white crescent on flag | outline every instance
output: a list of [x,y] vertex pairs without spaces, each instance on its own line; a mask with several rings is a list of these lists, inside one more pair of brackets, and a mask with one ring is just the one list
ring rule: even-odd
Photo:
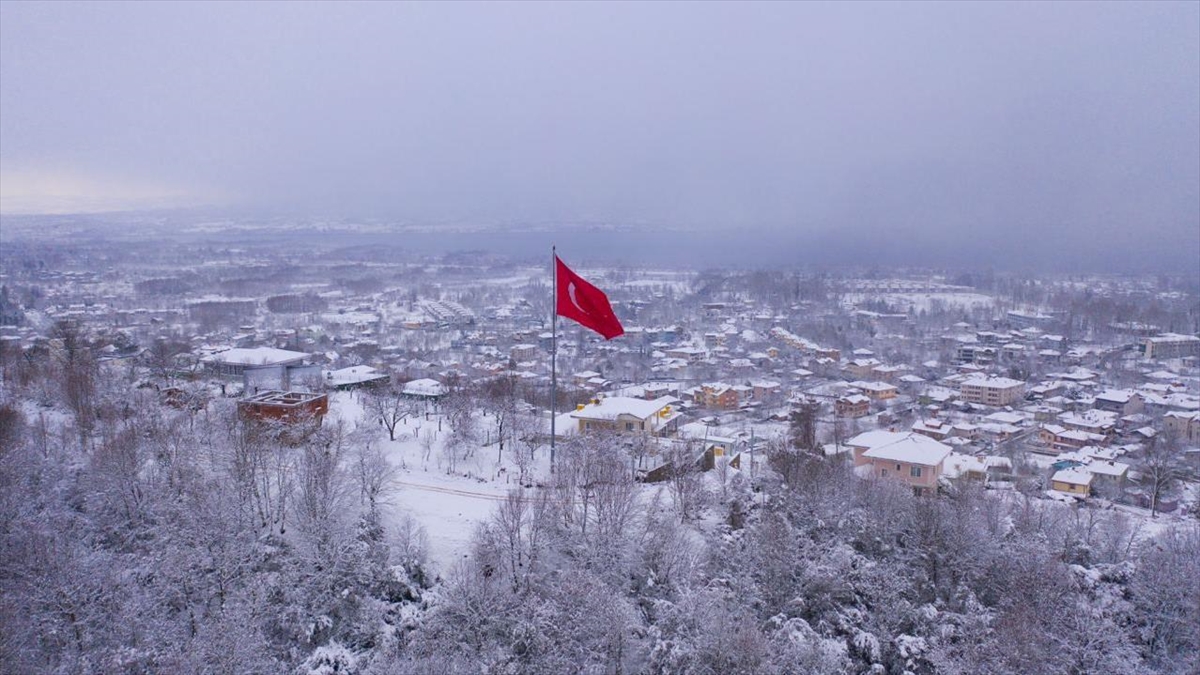
[[574,281],[570,281],[567,287],[569,299],[573,306],[582,313],[587,314],[588,312],[581,307],[576,298],[576,285]]

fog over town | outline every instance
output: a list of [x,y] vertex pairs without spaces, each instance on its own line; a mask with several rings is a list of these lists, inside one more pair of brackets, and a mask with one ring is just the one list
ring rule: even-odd
[[1200,3],[222,3],[0,2],[0,671],[20,673],[558,674],[1188,674],[1200,671]]

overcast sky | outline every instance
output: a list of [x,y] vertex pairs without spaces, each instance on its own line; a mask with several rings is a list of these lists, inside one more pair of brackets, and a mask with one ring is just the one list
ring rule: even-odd
[[409,220],[506,221],[600,220],[777,234],[873,238],[952,249],[1004,242],[1132,250],[1144,255],[1200,252],[1200,2],[787,4],[647,3],[402,4],[2,2],[0,11],[0,211],[120,208],[219,202],[298,211],[378,215]]

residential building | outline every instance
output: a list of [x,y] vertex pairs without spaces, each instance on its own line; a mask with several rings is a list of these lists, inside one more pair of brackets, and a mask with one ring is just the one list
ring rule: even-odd
[[1095,459],[1084,465],[1083,469],[1093,475],[1092,488],[1098,496],[1113,499],[1118,498],[1124,493],[1126,481],[1130,465],[1112,460],[1101,460]]
[[932,494],[936,492],[938,480],[942,474],[944,463],[951,453],[950,447],[925,436],[906,432],[873,431],[859,434],[845,443],[852,448],[856,467],[870,467],[859,472],[875,477],[898,480],[907,484],[920,494]]
[[1150,359],[1175,358],[1200,356],[1200,337],[1170,333],[1165,333],[1158,336],[1145,338],[1140,346],[1140,350],[1145,358]]
[[707,352],[704,348],[684,346],[664,350],[665,357],[684,360],[688,363],[694,363],[702,360],[707,357]]
[[1178,439],[1190,443],[1200,443],[1200,412],[1194,411],[1189,412],[1179,411],[1172,411],[1164,414],[1163,419],[1164,430],[1173,435]]
[[641,399],[652,400],[668,395],[670,391],[670,386],[665,383],[649,383],[643,386]]
[[583,388],[588,386],[590,380],[601,376],[599,372],[588,370],[575,373],[571,376],[574,385],[577,387]]
[[898,389],[896,386],[883,382],[856,381],[849,384],[853,387],[856,388],[873,401],[888,400],[897,397]]
[[1002,442],[1010,439],[1020,432],[1021,428],[1017,426],[1005,423],[989,422],[984,422],[977,425],[978,431],[994,442]]
[[872,369],[871,376],[883,382],[894,383],[907,369],[902,366],[880,365]]
[[963,381],[960,385],[960,397],[967,402],[999,407],[1011,405],[1021,400],[1024,393],[1024,383],[1018,380],[1002,377],[975,375]]
[[751,382],[754,399],[764,401],[777,398],[781,394],[782,388],[781,383],[770,380],[756,380]]
[[968,481],[984,482],[988,481],[988,466],[984,460],[973,456],[952,452],[944,463],[942,475],[946,478],[952,480],[956,479]]
[[1080,468],[1065,468],[1054,473],[1051,479],[1051,490],[1083,498],[1090,496],[1093,479],[1093,474]]
[[996,360],[998,352],[996,347],[981,345],[977,343],[971,343],[965,342],[958,345],[955,354],[955,362],[962,364],[977,364],[984,365],[992,363]]
[[870,377],[874,369],[883,363],[873,358],[859,358],[848,361],[843,369],[848,375],[854,378],[859,379]]
[[829,359],[833,361],[837,361],[840,360],[840,350],[833,348],[818,347],[813,349],[814,356],[818,358]]
[[860,394],[851,394],[853,395],[841,396],[835,400],[835,411],[838,417],[853,418],[857,418],[865,416],[869,414],[870,406],[870,399]]
[[1081,448],[1089,445],[1102,444],[1109,440],[1105,436],[1076,429],[1069,429],[1059,425],[1049,424],[1043,424],[1039,430],[1039,440],[1055,453],[1065,450]]
[[677,429],[680,414],[676,408],[680,400],[671,396],[665,396],[650,401],[638,398],[612,396],[593,399],[589,403],[580,405],[569,416],[578,421],[578,431],[582,433],[606,431],[622,433],[643,433],[658,436],[673,435]]
[[725,383],[709,383],[701,386],[697,393],[698,403],[704,407],[712,409],[729,410],[736,410],[740,404],[739,390],[733,386]]
[[923,419],[914,422],[911,428],[912,432],[926,436],[935,440],[941,441],[950,436],[954,427],[950,424],[938,419]]
[[1066,412],[1059,415],[1058,419],[1061,424],[1069,429],[1077,430],[1104,437],[1107,442],[1115,437],[1119,420],[1117,413],[1092,409],[1081,413],[1073,412]]
[[1096,395],[1094,403],[1095,408],[1099,410],[1114,412],[1122,416],[1137,414],[1143,412],[1145,408],[1144,400],[1141,395],[1131,390],[1117,389],[1108,389]]
[[514,345],[510,348],[509,355],[513,360],[520,361],[524,361],[536,358],[540,350],[537,345],[528,343],[524,343]]

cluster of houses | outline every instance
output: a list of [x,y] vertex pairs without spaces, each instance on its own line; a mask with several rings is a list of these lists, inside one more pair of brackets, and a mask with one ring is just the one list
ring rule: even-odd
[[[874,428],[826,446],[826,454],[848,454],[860,475],[902,481],[920,493],[934,493],[947,481],[966,480],[1003,484],[1014,479],[1014,457],[1030,452],[1044,457],[1044,485],[1053,494],[1075,498],[1094,496],[1145,504],[1136,479],[1139,450],[1163,431],[1183,443],[1183,461],[1199,462],[1200,452],[1195,447],[1200,434],[1200,406],[1193,366],[1185,365],[1178,372],[1162,371],[1160,363],[1133,352],[1143,384],[1125,388],[1108,387],[1103,372],[1078,365],[1029,382],[1004,375],[972,362],[924,363],[918,367],[886,364],[865,348],[852,351],[847,359],[829,363],[831,352],[782,328],[767,332],[773,344],[762,351],[772,363],[790,349],[804,355],[807,361],[791,362],[760,375],[791,375],[781,381],[748,379],[745,383],[703,382],[695,385],[658,383],[629,388],[638,395],[606,396],[605,391],[623,391],[589,371],[576,377],[578,384],[599,385],[593,399],[571,414],[570,428],[579,434],[598,429],[670,436],[686,425],[687,416],[755,411],[755,406],[792,408],[804,402],[816,403],[828,428],[846,421],[868,421]],[[699,344],[687,348],[689,356],[701,362],[709,358]],[[1112,351],[1094,351],[1097,362]],[[824,365],[826,377],[814,374]],[[898,425],[907,415],[913,421]]]
[[[661,287],[609,278],[601,271],[590,276],[610,293],[627,334],[607,343],[567,323],[558,326],[559,382],[578,407],[557,412],[556,433],[610,432],[648,436],[665,445],[698,439],[708,457],[752,451],[773,435],[786,434],[792,413],[798,406],[815,405],[820,447],[844,448],[863,475],[903,481],[926,493],[946,479],[1000,480],[1013,471],[1013,458],[1032,452],[1045,459],[1047,488],[1070,495],[1135,493],[1139,447],[1169,436],[1193,462],[1200,459],[1200,338],[1128,322],[1102,341],[1074,341],[1063,316],[1043,308],[942,315],[859,307],[874,294],[923,296],[964,292],[963,288],[931,280],[846,279],[848,303],[834,299],[763,303],[745,291],[693,296],[666,275]],[[456,287],[436,269],[416,268],[424,284],[443,283],[421,299],[412,287],[317,283],[311,270],[262,297],[235,286],[220,294],[195,281],[147,272],[124,281],[125,296],[99,273],[42,276],[53,302],[41,310],[47,322],[69,317],[123,338],[105,347],[113,359],[144,355],[162,338],[185,343],[177,372],[219,384],[225,395],[241,397],[246,415],[290,420],[298,409],[319,416],[327,393],[401,382],[405,395],[438,398],[456,383],[511,376],[536,391],[549,387],[550,322],[522,284],[497,285],[480,294],[480,278]],[[28,349],[44,336],[28,320],[0,334],[1,351]]]

